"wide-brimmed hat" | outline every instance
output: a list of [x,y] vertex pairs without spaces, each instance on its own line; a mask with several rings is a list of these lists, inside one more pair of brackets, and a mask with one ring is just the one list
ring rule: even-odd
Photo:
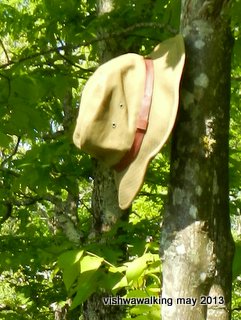
[[82,93],[78,117],[73,138],[75,145],[99,160],[104,162],[106,166],[113,167],[118,194],[119,206],[123,209],[128,208],[143,184],[146,170],[150,161],[160,150],[168,138],[175,122],[179,101],[179,86],[185,58],[183,38],[180,34],[159,44],[147,58],[137,54],[131,53],[125,54],[111,60],[100,66],[88,80]]

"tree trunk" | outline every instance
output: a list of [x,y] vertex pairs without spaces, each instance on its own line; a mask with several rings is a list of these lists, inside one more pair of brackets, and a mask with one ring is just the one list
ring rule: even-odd
[[[113,170],[106,168],[100,162],[93,160],[94,168],[94,184],[92,196],[92,212],[93,216],[92,233],[92,237],[96,238],[96,241],[103,242],[102,235],[111,230],[114,225],[119,221],[124,219],[128,219],[129,210],[121,210],[118,204],[118,196],[116,186],[114,180]],[[124,308],[121,306],[107,306],[103,304],[102,299],[105,296],[111,295],[107,292],[102,294],[95,293],[87,300],[84,306],[84,320],[119,320],[123,318]],[[99,54],[100,62],[103,63],[116,56],[121,54],[121,48],[119,48],[120,42],[119,43],[114,39],[110,39],[99,43]],[[99,15],[107,13],[112,11],[114,7],[114,0],[97,0]],[[100,32],[103,36],[106,30],[100,30]],[[122,255],[126,255],[124,251]]]
[[231,273],[233,250],[233,242],[230,230],[229,204],[228,167],[228,155],[231,57],[232,41],[227,13],[227,5],[225,0],[213,0],[209,1],[197,0],[182,0],[181,31],[184,37],[186,48],[186,62],[181,92],[181,100],[179,113],[173,138],[169,194],[169,198],[163,224],[161,249],[163,262],[163,286],[162,295],[173,299],[173,307],[162,305],[162,320],[172,320],[192,319],[225,320],[230,319],[231,289],[232,278]]

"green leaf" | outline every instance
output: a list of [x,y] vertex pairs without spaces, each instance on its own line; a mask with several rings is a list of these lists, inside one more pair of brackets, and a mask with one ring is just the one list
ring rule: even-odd
[[153,320],[159,320],[160,318],[160,314],[161,312],[160,307],[159,305],[155,305],[153,306],[152,306],[150,315],[150,319]]
[[59,262],[60,267],[64,268],[62,269],[67,269],[69,267],[70,263],[71,265],[77,263],[81,258],[83,256],[84,250],[73,250],[65,252],[59,257],[58,263]]
[[102,271],[104,270],[100,269],[102,272],[101,271],[101,276],[98,283],[99,283],[99,288],[103,288],[103,290],[107,292],[111,292],[113,287],[121,280],[122,276],[120,273],[114,273],[106,272],[106,270]]
[[236,242],[235,245],[235,253],[232,267],[233,279],[236,279],[241,273],[241,242]]
[[0,146],[4,148],[8,148],[10,143],[12,142],[12,137],[9,137],[11,136],[5,134],[1,132],[0,133]]
[[59,266],[63,271],[63,280],[67,290],[68,292],[69,290],[78,277],[80,272],[79,261],[81,258],[84,252],[83,250],[79,251],[80,250],[74,250],[63,253],[59,258],[58,261]]
[[147,293],[145,291],[141,290],[132,290],[128,292],[126,296],[127,297],[138,297],[143,298],[147,297]]
[[31,103],[36,102],[39,97],[39,94],[38,87],[34,78],[29,76],[30,75],[24,75],[16,77],[12,80],[11,87],[11,94],[10,101],[14,100],[15,101],[18,99],[22,100],[28,103]]
[[80,262],[80,272],[82,273],[93,270],[97,270],[101,265],[104,260],[103,258],[99,257],[95,257],[87,255],[83,257]]
[[74,298],[70,308],[71,310],[75,308],[79,305],[83,303],[92,293],[96,291],[96,287],[98,287],[98,282],[97,280],[99,275],[98,275],[96,271],[88,271],[86,272],[81,274],[78,280],[77,294],[76,295]]
[[108,270],[109,272],[114,273],[121,273],[125,271],[127,269],[126,266],[114,267],[116,266],[110,266]]
[[149,320],[147,319],[154,320],[159,320],[160,318],[160,306],[158,305],[149,306],[147,305],[139,305],[132,308],[131,307],[130,314],[135,315],[137,315],[138,316],[134,318],[140,320],[144,319]]
[[[160,294],[161,283],[160,278],[158,278],[158,282],[156,283],[152,284],[146,288],[146,290],[147,294],[151,296],[151,295],[155,296]],[[158,286],[157,284],[158,283]]]
[[144,255],[138,258],[131,262],[126,263],[127,267],[126,276],[129,283],[138,279],[142,274],[147,267],[147,261],[150,260],[152,255],[148,253],[149,254],[144,254]]
[[[134,318],[136,320],[147,320],[147,317],[145,316],[141,315]],[[131,318],[123,318],[125,319],[121,319],[124,320],[128,320]]]
[[143,315],[145,312],[145,314],[150,313],[151,309],[151,306],[147,305],[138,305],[136,306],[131,308],[130,313],[133,315]]
[[128,285],[127,277],[125,276],[119,281],[118,281],[112,289],[113,290],[119,289],[125,287],[129,286]]
[[240,14],[241,6],[241,1],[239,0],[236,0],[232,1],[231,13],[232,19],[235,23],[239,22],[240,24],[241,20]]
[[56,96],[62,100],[65,98],[66,94],[70,88],[75,87],[78,85],[73,78],[69,77],[70,76],[56,75],[53,82],[53,89]]

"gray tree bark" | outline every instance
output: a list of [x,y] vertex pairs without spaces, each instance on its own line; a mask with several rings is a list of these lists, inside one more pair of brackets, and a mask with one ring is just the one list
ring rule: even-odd
[[[99,161],[94,161],[94,184],[92,196],[92,213],[93,217],[92,232],[91,236],[95,238],[98,241],[103,242],[103,234],[111,230],[114,225],[119,221],[124,219],[128,219],[129,210],[121,210],[118,204],[118,197],[113,174],[113,170],[106,168]],[[119,320],[123,318],[124,310],[123,306],[105,306],[102,301],[102,297],[110,295],[109,291],[102,294],[95,293],[87,300],[84,306],[84,320]],[[101,41],[99,44],[99,54],[100,62],[103,63],[122,53],[122,51],[116,39],[110,39],[105,41]],[[114,0],[97,0],[99,15],[107,13],[112,11],[114,7]],[[100,30],[100,34],[104,34],[106,30]],[[104,241],[107,241],[106,236]],[[124,250],[122,255],[125,255]]]
[[[173,138],[169,198],[162,231],[162,241],[161,248],[163,264],[163,282],[162,295],[173,299],[172,307],[162,305],[162,320],[212,320],[216,319],[223,320],[231,319],[230,309],[231,299],[231,271],[233,252],[233,242],[230,230],[229,205],[228,158],[231,59],[232,39],[230,31],[228,12],[228,1],[222,0],[182,0],[181,19],[181,32],[184,36],[186,49],[186,63],[183,78],[180,109]],[[185,300],[176,300],[183,297]]]

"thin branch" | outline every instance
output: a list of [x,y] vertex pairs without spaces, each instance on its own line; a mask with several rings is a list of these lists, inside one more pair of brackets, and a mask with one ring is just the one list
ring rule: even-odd
[[5,204],[9,204],[9,203],[13,206],[20,207],[33,205],[37,203],[42,201],[46,201],[50,202],[55,205],[58,205],[63,202],[61,198],[54,195],[48,194],[43,195],[45,196],[26,196],[25,194],[21,194],[23,195],[20,195],[20,199],[18,201],[15,197],[15,199],[9,199],[7,203],[6,201]]
[[172,34],[177,34],[178,32],[179,31],[175,29],[166,24],[164,24],[157,22],[141,22],[136,24],[135,24],[128,27],[119,31],[116,31],[110,34],[106,34],[101,38],[105,38],[101,40],[105,40],[109,38],[119,37],[120,36],[131,32],[135,30],[145,28],[162,29],[166,29]]
[[80,200],[80,202],[81,206],[85,208],[89,214],[90,212],[91,216],[93,213],[90,207],[89,207],[84,203],[85,202]]
[[58,53],[58,54],[61,58],[67,62],[68,62],[68,64],[73,66],[81,70],[86,72],[89,71],[93,71],[93,68],[89,69],[86,69],[82,67],[78,64],[74,62],[69,58],[65,55],[64,55],[59,52]]
[[12,200],[11,204],[17,207],[28,206],[35,204],[40,201],[43,200],[43,197],[41,197],[35,196],[37,197],[33,197],[20,200]]
[[6,57],[8,64],[10,61],[10,60],[6,49],[2,40],[0,38],[0,44],[2,47]]
[[235,76],[230,78],[232,79],[230,80],[235,81],[239,81],[240,82],[241,80],[241,76]]
[[0,172],[6,173],[13,176],[14,177],[18,177],[21,175],[19,173],[15,171],[8,168],[4,168],[0,166]]
[[141,196],[146,196],[152,198],[160,198],[167,195],[163,194],[165,195],[159,193],[155,193],[155,194],[150,192],[142,191],[140,191],[138,195]]
[[15,156],[18,151],[19,145],[20,145],[21,137],[18,137],[18,139],[13,151],[7,158],[2,161],[1,166],[2,167],[4,167],[5,164]]
[[238,306],[232,309],[232,313],[234,311],[241,311],[241,305],[239,306]]
[[51,48],[47,50],[44,50],[37,53],[35,53],[26,57],[20,58],[17,60],[11,60],[7,63],[1,65],[0,68],[0,69],[4,69],[14,64],[18,64],[38,57],[47,55],[54,52],[58,52],[58,50],[63,50],[67,47],[65,46],[59,46],[61,47]]
[[97,37],[89,41],[84,41],[80,44],[78,46],[68,45],[64,45],[53,48],[52,48],[35,53],[26,57],[20,58],[17,60],[9,60],[8,63],[2,64],[0,67],[0,69],[4,69],[14,64],[18,64],[38,57],[47,55],[51,53],[55,53],[60,54],[61,49],[62,50],[74,50],[80,48],[78,47],[93,45],[93,44],[101,41],[106,40],[128,34],[135,30],[145,28],[150,28],[167,29],[171,34],[175,34],[179,31],[171,27],[166,24],[162,24],[157,22],[142,22],[130,26],[124,29],[110,33],[106,33],[103,35],[99,37]]
[[60,130],[58,131],[57,131],[53,133],[49,133],[43,134],[42,138],[46,141],[49,140],[54,140],[64,135],[65,133],[65,131],[64,130]]

